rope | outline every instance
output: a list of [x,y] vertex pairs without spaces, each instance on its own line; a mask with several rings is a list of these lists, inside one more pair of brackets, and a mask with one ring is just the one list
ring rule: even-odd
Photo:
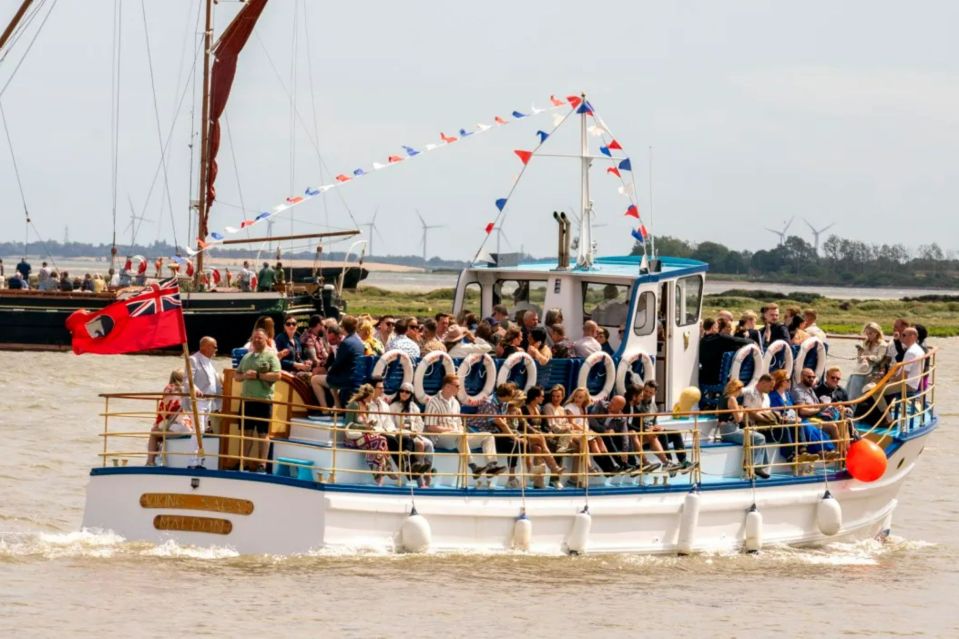
[[[53,0],[49,10],[42,20],[37,30],[31,39],[23,55],[18,62],[7,81],[0,90],[0,98],[5,93],[35,43],[38,36],[55,8],[57,0]],[[37,11],[31,17],[41,9],[38,5]]]
[[29,228],[31,223],[22,182],[9,130],[2,103],[0,101],[0,119],[2,123],[11,158],[25,217],[24,256],[25,257],[27,253],[28,238]]
[[122,3],[118,0],[114,0],[113,29],[113,39],[111,55],[111,196],[112,218],[112,237],[110,263],[110,269],[116,269],[117,247],[117,215],[118,181],[119,128],[120,122],[120,94],[122,39]]
[[[307,58],[307,65],[314,130],[314,134],[317,140],[319,140],[319,132],[314,85],[313,78],[310,31],[308,27],[309,23],[308,12],[308,8],[309,4],[304,0],[303,7],[304,17],[303,22],[305,35]],[[325,182],[324,174],[325,164],[318,148],[315,148],[319,169],[319,176],[321,184]],[[328,203],[326,198],[322,198],[323,211],[326,225],[329,226],[329,216]]]
[[178,244],[176,237],[176,227],[170,192],[165,153],[166,149],[164,144],[160,120],[154,72],[145,5],[145,0],[141,0],[141,9],[144,32],[144,43],[146,49],[152,94],[156,129],[160,151],[160,164],[162,169],[168,210],[170,215],[174,244]]
[[[509,204],[509,200],[529,166],[529,162],[526,162],[513,182],[513,183],[506,196],[506,203],[493,220],[493,228],[502,227],[502,221],[505,221],[506,214]],[[575,113],[575,109],[571,109],[549,132],[546,137],[535,146],[531,152],[533,156],[558,129]],[[485,235],[473,258],[472,262],[476,262],[491,234],[491,233]]]

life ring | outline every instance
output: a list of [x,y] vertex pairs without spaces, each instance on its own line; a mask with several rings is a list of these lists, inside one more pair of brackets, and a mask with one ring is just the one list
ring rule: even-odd
[[[458,376],[461,381],[461,385],[457,396],[459,401],[463,404],[482,401],[488,398],[492,393],[495,387],[497,379],[496,368],[492,357],[485,353],[472,353],[462,360],[457,372]],[[473,366],[479,362],[482,362],[485,374],[485,380],[484,385],[480,392],[472,396],[469,395],[466,389],[466,380]]]
[[616,373],[616,389],[618,393],[625,393],[627,376],[632,372],[633,365],[638,359],[642,359],[643,375],[640,379],[640,385],[644,385],[649,380],[654,379],[655,375],[655,370],[653,360],[645,351],[637,350],[621,358]]
[[754,364],[752,377],[745,386],[750,387],[755,385],[763,373],[763,367],[764,363],[763,356],[759,348],[756,344],[750,344],[742,347],[735,352],[730,369],[727,381],[737,379],[739,379],[741,367],[747,357],[752,357]]
[[444,369],[444,375],[455,374],[456,370],[453,362],[448,353],[442,350],[428,352],[419,362],[416,368],[413,379],[414,394],[418,402],[424,404],[428,402],[431,396],[425,392],[424,385],[424,379],[426,374],[437,361],[441,361]]
[[394,349],[386,352],[377,359],[370,376],[384,378],[389,365],[395,360],[399,358],[403,373],[402,384],[411,383],[413,376],[413,365],[410,356],[404,351],[398,349]]
[[590,370],[598,363],[602,360],[605,370],[605,374],[606,380],[603,387],[597,395],[590,394],[590,401],[594,402],[605,399],[611,392],[617,379],[617,374],[615,365],[611,357],[606,353],[602,351],[598,351],[589,355],[584,361],[580,369],[577,383],[577,387],[586,387],[587,385]]
[[770,369],[776,356],[783,350],[784,356],[784,361],[783,370],[791,371],[793,369],[794,361],[791,345],[787,341],[779,339],[772,342],[767,349],[763,357],[763,372],[770,375],[773,371]]
[[524,361],[526,366],[527,376],[527,380],[524,388],[524,392],[528,390],[537,383],[537,370],[533,359],[527,352],[516,352],[506,358],[499,370],[496,380],[497,385],[502,384],[507,382],[511,371],[520,361]]
[[206,269],[203,274],[203,278],[204,282],[208,287],[212,285],[214,287],[219,285],[222,279],[221,275],[218,269],[214,269]]
[[826,350],[825,345],[820,338],[814,336],[808,338],[802,342],[795,358],[795,363],[793,367],[793,379],[794,383],[798,383],[801,379],[801,375],[807,355],[815,347],[817,358],[815,373],[817,380],[821,379],[826,369]]

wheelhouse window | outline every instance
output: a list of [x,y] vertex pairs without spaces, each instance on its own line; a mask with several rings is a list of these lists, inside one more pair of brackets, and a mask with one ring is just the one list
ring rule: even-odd
[[471,312],[479,315],[482,302],[482,285],[478,282],[473,281],[466,284],[464,288],[462,303],[461,308],[465,312]]
[[637,301],[636,308],[633,320],[633,331],[636,336],[642,336],[650,334],[654,331],[656,324],[656,305],[655,294],[649,291],[641,293]]
[[495,282],[492,297],[493,305],[502,304],[506,306],[510,318],[516,319],[518,313],[533,310],[542,319],[547,289],[547,280],[502,279]]
[[601,326],[617,328],[625,326],[628,310],[630,285],[622,285],[609,283],[583,282],[582,287],[583,313],[584,319],[590,319]]
[[676,326],[688,326],[699,322],[701,308],[703,285],[703,278],[699,274],[678,279],[675,286],[676,310]]

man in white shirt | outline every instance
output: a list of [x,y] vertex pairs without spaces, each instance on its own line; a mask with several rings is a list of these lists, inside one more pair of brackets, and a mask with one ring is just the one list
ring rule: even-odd
[[804,322],[803,329],[809,336],[819,338],[824,344],[828,343],[827,337],[825,331],[817,325],[817,313],[814,309],[808,308],[803,311]]
[[923,368],[922,358],[926,354],[918,343],[918,330],[913,327],[906,327],[901,334],[901,341],[904,351],[902,362],[902,367],[885,388],[883,394],[887,396],[891,395],[898,396],[902,393],[904,385],[908,392],[917,392],[921,381]]
[[574,349],[577,357],[585,358],[593,353],[601,351],[602,347],[596,338],[599,330],[597,323],[591,320],[587,320],[583,326],[583,337],[574,343]]
[[[467,456],[469,466],[475,480],[484,474],[495,476],[507,469],[498,464],[494,436],[489,432],[468,433],[463,436],[465,430],[461,412],[461,408],[456,396],[461,383],[457,375],[449,374],[444,377],[440,391],[430,399],[426,406],[424,418],[425,431],[439,448],[455,449]],[[476,442],[480,443],[487,465],[479,466],[474,462],[470,449]]]
[[414,337],[419,335],[420,328],[418,319],[411,317],[406,319],[402,319],[396,322],[394,328],[394,336],[386,346],[386,350],[400,350],[406,353],[414,362],[420,358],[421,352],[419,344],[411,338],[410,332]]
[[[208,335],[201,338],[198,351],[189,357],[197,399],[197,413],[199,421],[198,432],[212,432],[208,423],[210,414],[219,411],[221,400],[216,396],[222,394],[222,383],[213,363],[213,358],[217,349],[217,341]],[[189,392],[188,386],[185,385],[185,392]],[[192,407],[185,410],[190,414]]]

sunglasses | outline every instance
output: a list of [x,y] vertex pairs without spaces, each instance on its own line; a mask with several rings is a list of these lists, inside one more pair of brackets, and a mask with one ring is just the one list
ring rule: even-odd
[[402,388],[399,392],[400,393],[404,393],[409,394],[412,392],[408,390],[403,390]]
[[287,326],[296,326],[298,322],[292,321],[284,323]]

